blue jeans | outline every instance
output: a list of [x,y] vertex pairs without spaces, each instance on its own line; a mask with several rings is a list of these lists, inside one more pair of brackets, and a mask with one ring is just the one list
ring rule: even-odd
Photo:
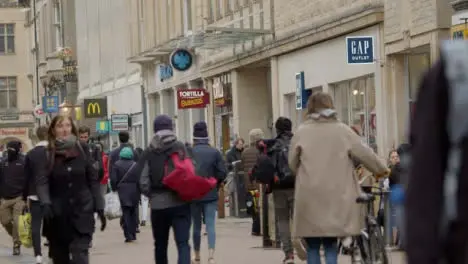
[[202,219],[202,215],[204,217],[208,239],[208,249],[215,249],[216,240],[215,221],[218,204],[216,200],[211,202],[194,202],[192,205],[193,230],[193,245],[195,251],[200,251],[201,237]]
[[315,237],[313,238],[305,238],[307,245],[307,264],[321,264],[320,248],[322,244],[324,246],[326,264],[337,264],[338,252],[337,238],[333,237]]
[[[190,264],[191,260],[190,251],[189,238],[190,234],[191,218],[190,205],[184,205],[170,208],[157,210],[152,210],[151,217],[152,228],[154,240],[154,247],[155,263],[160,264],[168,264],[168,254],[167,254],[169,235],[171,227],[173,228],[174,238],[178,251],[178,264]],[[173,260],[169,263],[175,263]]]

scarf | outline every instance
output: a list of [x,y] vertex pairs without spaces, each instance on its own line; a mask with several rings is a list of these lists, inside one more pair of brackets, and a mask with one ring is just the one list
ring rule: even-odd
[[337,113],[334,109],[326,108],[328,109],[321,109],[314,113],[310,114],[310,117],[313,119],[318,119],[322,117],[327,118],[332,118],[336,117]]
[[66,154],[72,152],[74,149],[77,143],[77,137],[74,135],[69,135],[67,138],[63,139],[56,139],[55,144],[55,149],[56,153]]

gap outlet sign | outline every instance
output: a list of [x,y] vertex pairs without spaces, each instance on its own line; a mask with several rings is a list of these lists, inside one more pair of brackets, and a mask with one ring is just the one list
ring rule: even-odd
[[374,37],[370,36],[355,36],[346,38],[347,54],[347,64],[370,64],[374,63],[375,58],[374,57]]

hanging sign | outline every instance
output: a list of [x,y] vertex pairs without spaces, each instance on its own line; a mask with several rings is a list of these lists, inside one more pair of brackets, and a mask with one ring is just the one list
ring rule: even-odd
[[203,108],[205,108],[209,103],[209,93],[207,92],[203,89],[179,89],[181,90],[177,90],[177,97],[178,109]]
[[193,63],[193,57],[190,51],[189,51],[185,49],[176,49],[170,56],[170,62],[172,67],[178,71],[186,71],[191,68],[191,67]]
[[59,110],[59,97],[57,96],[43,96],[42,99],[42,103],[43,111],[47,113],[57,113]]
[[130,125],[130,118],[128,114],[112,114],[111,117],[111,130],[114,131],[129,131]]
[[94,98],[92,99],[84,99],[84,111],[85,109],[84,117],[87,118],[102,118],[107,117],[107,98]]
[[224,85],[221,81],[217,80],[219,81],[214,82],[213,86],[214,100],[215,106],[221,107],[225,105],[226,104],[224,94]]

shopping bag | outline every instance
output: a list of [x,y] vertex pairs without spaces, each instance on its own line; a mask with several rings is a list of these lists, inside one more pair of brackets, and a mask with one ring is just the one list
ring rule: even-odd
[[107,219],[111,220],[119,218],[122,216],[122,212],[121,207],[119,196],[117,192],[110,192],[105,195],[105,206],[104,213]]
[[20,241],[23,246],[27,248],[31,248],[32,246],[32,235],[31,218],[31,214],[27,212],[22,213],[18,218],[18,230]]

